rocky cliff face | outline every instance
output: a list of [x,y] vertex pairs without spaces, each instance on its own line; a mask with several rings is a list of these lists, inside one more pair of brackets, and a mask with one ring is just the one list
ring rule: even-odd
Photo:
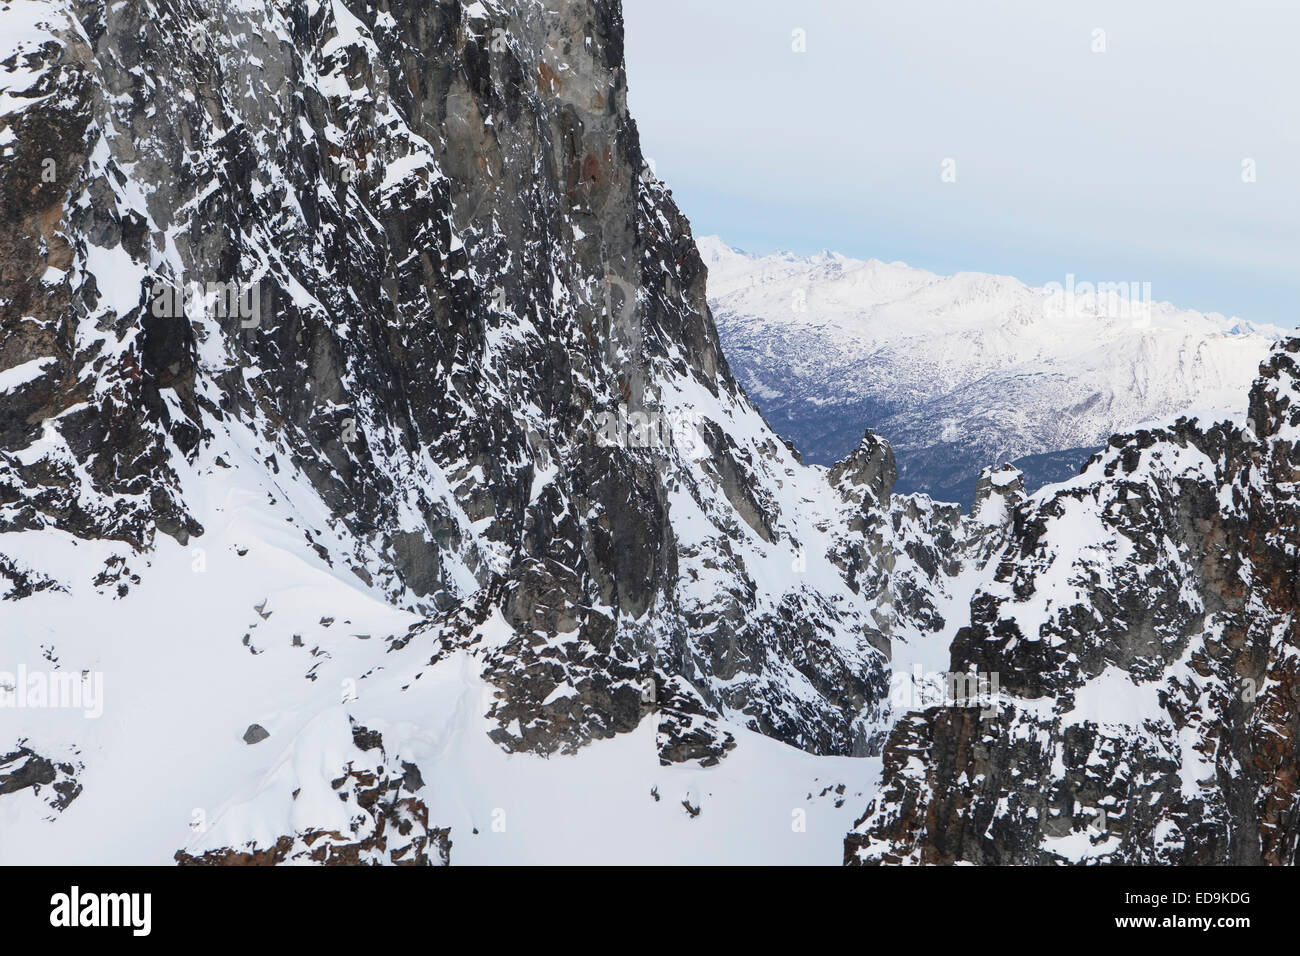
[[[987,470],[973,512],[893,491],[898,472],[890,446],[871,434],[835,469],[805,467],[752,406],[723,359],[705,297],[705,268],[670,192],[647,171],[627,108],[620,7],[615,0],[230,2],[10,0],[0,13],[0,705],[0,861],[423,863],[552,855],[556,821],[599,816],[588,782],[604,787],[620,842],[641,818],[693,847],[716,788],[755,802],[819,760],[796,799],[871,800],[880,760],[887,774],[874,811],[849,840],[852,859],[1051,859],[1087,801],[1123,823],[1122,859],[1155,840],[1197,859],[1294,858],[1294,659],[1285,582],[1293,581],[1290,353],[1278,353],[1249,430],[1180,428],[1118,440],[1078,482],[1028,501],[1014,470]],[[986,723],[959,708],[921,709],[907,695],[936,681],[916,668],[952,645],[953,669],[999,670],[1004,704]],[[1092,711],[1154,700],[1137,725]],[[751,818],[788,827],[790,807],[780,802]],[[1256,681],[1251,707],[1231,694],[1234,679]],[[737,846],[763,844],[736,812]],[[556,779],[573,780],[577,798],[549,798]],[[617,787],[653,768],[635,799]],[[100,822],[110,811],[122,826],[109,843]],[[849,819],[830,829],[832,858]]]
[[998,674],[1001,692],[996,708],[934,708],[908,715],[894,729],[886,746],[883,790],[845,843],[847,862],[1034,863],[1077,861],[1155,864],[1295,864],[1300,840],[1300,642],[1295,623],[1300,551],[1296,490],[1300,464],[1299,341],[1293,339],[1269,357],[1251,394],[1249,423],[1243,428],[1183,421],[1169,429],[1116,437],[1079,478],[1016,508],[1010,540],[971,605],[971,620],[952,643],[952,671]]
[[[818,754],[868,754],[883,734],[891,634],[934,627],[933,596],[953,561],[930,555],[929,526],[958,519],[902,510],[882,533],[892,478],[837,474],[834,488],[774,436],[729,374],[705,301],[705,268],[668,190],[648,172],[626,104],[621,10],[614,0],[233,2],[16,0],[5,8],[3,151],[0,344],[0,566],[8,600],[50,594],[129,602],[157,562],[207,550],[231,515],[232,483],[276,512],[278,548],[414,618],[384,646],[437,661],[465,652],[491,690],[482,705],[491,738],[504,750],[562,754],[655,720],[661,761],[717,763],[734,745],[729,720]],[[97,542],[94,575],[22,545],[36,539]],[[305,824],[237,849],[279,858],[322,828]],[[241,643],[254,656],[264,653],[276,601],[263,597]],[[911,537],[929,556],[896,582],[885,566]],[[48,745],[71,751],[83,729]],[[41,644],[24,634],[33,662]]]

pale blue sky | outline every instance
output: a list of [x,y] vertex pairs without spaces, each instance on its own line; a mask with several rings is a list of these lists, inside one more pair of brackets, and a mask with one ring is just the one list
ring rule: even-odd
[[[898,260],[940,272],[968,270],[1010,274],[1037,286],[1073,274],[1081,281],[1150,281],[1155,299],[1287,326],[1300,324],[1300,9],[1295,0],[945,0],[624,0],[631,107],[646,150],[700,235],[715,233],[751,251],[835,249],[851,256]],[[806,54],[791,50],[795,29],[806,30]],[[941,164],[955,159],[956,182],[942,182]],[[1242,163],[1255,163],[1256,182],[1242,182]],[[1104,30],[1105,52],[1093,52],[1097,29]]]

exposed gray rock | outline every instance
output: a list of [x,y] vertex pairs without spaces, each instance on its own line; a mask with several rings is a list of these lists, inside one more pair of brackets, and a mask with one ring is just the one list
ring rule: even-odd
[[848,457],[831,468],[829,478],[831,485],[842,488],[861,489],[861,493],[877,504],[887,503],[898,477],[896,461],[890,444],[868,430],[857,448]]
[[242,737],[243,741],[247,744],[252,745],[256,744],[270,737],[270,733],[260,725],[255,723],[249,725]]
[[1011,512],[1026,498],[1024,475],[1019,469],[1008,463],[998,468],[989,467],[982,471],[976,485],[970,517],[980,524],[1005,525],[1010,519]]
[[[255,840],[236,846],[224,846],[199,852],[177,851],[174,859],[181,866],[260,866],[312,864],[330,866],[387,865],[408,866],[449,865],[452,846],[449,829],[429,827],[428,808],[418,794],[425,784],[417,765],[386,754],[381,733],[353,723],[353,741],[366,759],[351,760],[330,783],[330,789],[349,810],[349,826],[336,829],[309,828],[281,835],[272,840]],[[376,760],[369,751],[379,752]]]
[[[83,791],[76,775],[83,769],[82,765],[71,762],[56,762],[33,751],[21,742],[17,749],[10,753],[0,756],[0,796],[30,790],[57,813],[63,811]],[[50,791],[42,797],[42,790]]]
[[1079,480],[1018,510],[994,575],[971,603],[971,620],[953,642],[951,670],[998,675],[1003,697],[993,717],[974,709],[939,707],[909,714],[889,734],[882,791],[845,843],[847,862],[1000,863],[1101,862],[1155,864],[1296,864],[1300,835],[1300,636],[1297,632],[1297,570],[1300,566],[1300,506],[1295,491],[1300,472],[1300,338],[1275,349],[1251,393],[1250,425],[1243,428],[1181,420],[1172,428],[1116,437]]

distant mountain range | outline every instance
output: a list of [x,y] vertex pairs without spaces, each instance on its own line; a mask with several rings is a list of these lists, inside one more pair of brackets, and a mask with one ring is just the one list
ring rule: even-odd
[[1112,286],[1068,276],[1055,286],[1034,289],[1011,277],[974,273],[941,276],[897,262],[863,261],[828,252],[809,257],[780,253],[759,257],[731,247],[716,236],[698,240],[709,271],[708,294],[725,352],[737,377],[777,431],[794,444],[810,463],[829,465],[853,451],[868,427],[890,441],[898,457],[900,493],[922,491],[938,499],[970,503],[981,469],[1011,461],[1024,472],[1027,490],[1070,477],[1110,436],[1146,422],[1190,414],[1204,419],[1241,418],[1246,393],[1271,345],[1285,334],[1282,329],[1149,301],[1149,286],[1127,281]]

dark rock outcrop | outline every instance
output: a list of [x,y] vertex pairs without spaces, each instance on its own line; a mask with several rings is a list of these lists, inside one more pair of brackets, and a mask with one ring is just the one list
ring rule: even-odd
[[997,863],[1100,862],[1159,864],[1295,864],[1300,841],[1300,646],[1296,622],[1300,545],[1300,403],[1300,339],[1275,349],[1251,393],[1249,425],[1205,427],[1183,419],[1169,429],[1116,437],[1079,480],[1015,511],[1013,531],[991,581],[972,600],[970,621],[952,644],[952,670],[998,674],[1003,695],[998,716],[986,720],[974,709],[934,708],[906,716],[889,735],[883,790],[845,843],[847,862]]
[[428,808],[416,794],[425,786],[418,766],[385,754],[382,735],[365,727],[353,726],[353,742],[364,756],[350,762],[330,785],[350,813],[347,830],[308,827],[266,843],[251,841],[244,845],[223,847],[198,853],[178,851],[174,859],[181,866],[266,866],[307,863],[330,866],[385,865],[410,866],[449,865],[451,848],[450,829],[430,827]]
[[[64,811],[81,792],[82,788],[76,776],[84,767],[71,762],[56,762],[35,752],[20,741],[17,749],[10,753],[0,756],[0,796],[29,790],[56,813]],[[48,793],[42,794],[48,788]]]

